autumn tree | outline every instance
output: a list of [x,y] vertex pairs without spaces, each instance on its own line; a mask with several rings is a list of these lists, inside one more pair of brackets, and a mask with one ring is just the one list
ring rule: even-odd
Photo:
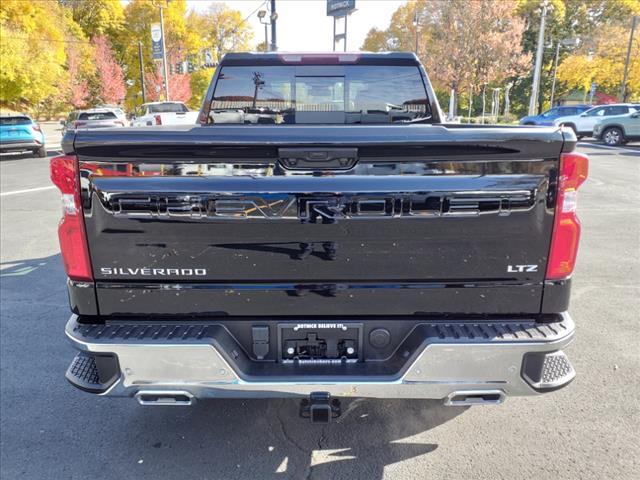
[[64,86],[67,94],[66,99],[71,106],[77,109],[87,106],[89,99],[89,83],[87,78],[83,78],[80,65],[81,61],[80,56],[77,50],[70,48],[67,53],[67,69],[68,75],[67,84]]
[[18,0],[3,0],[0,4],[0,56],[2,63],[0,70],[0,99],[3,105],[18,108],[21,104],[34,105],[57,93],[59,85],[65,76],[65,34],[61,27],[65,22],[64,13],[56,3],[34,2],[22,2]]
[[[583,56],[595,48],[594,41],[600,37],[600,32],[612,25],[629,26],[631,16],[640,14],[640,2],[636,0],[549,0],[546,18],[545,43],[548,48],[543,49],[538,110],[542,111],[548,107],[553,79],[555,48],[561,40],[577,38],[581,41],[581,49],[559,48],[559,64],[562,65],[566,59],[575,55]],[[541,11],[541,0],[518,0],[518,14],[524,19],[526,26],[523,41],[523,50],[532,54],[536,51]],[[513,93],[515,111],[524,115],[528,106],[533,74],[532,68],[528,73],[516,86]],[[561,82],[556,85],[556,97],[578,87]],[[564,69],[566,72],[572,62],[575,66],[584,62],[584,58],[571,60]],[[616,39],[622,44],[626,43],[624,37]],[[624,58],[619,60],[623,64]],[[598,65],[592,62],[592,66]]]
[[[169,72],[169,96],[172,101],[177,101],[188,102],[191,98],[191,94],[190,75],[174,73]],[[161,63],[157,62],[155,66],[154,70],[145,73],[145,81],[147,92],[147,101],[158,101],[164,98],[164,78]]]
[[198,22],[195,27],[202,36],[205,48],[211,48],[214,56],[214,61],[219,62],[223,55],[231,51],[246,51],[250,50],[250,43],[253,37],[253,33],[250,27],[244,20],[240,12],[230,8],[224,4],[213,3],[205,13],[198,17]]
[[198,109],[201,105],[214,72],[214,68],[204,68],[191,73],[189,80],[191,93],[191,97],[188,102],[188,106],[194,109]]
[[460,91],[484,83],[501,82],[528,69],[531,56],[525,55],[520,47],[525,24],[516,14],[517,4],[515,0],[505,0],[498,2],[490,0],[433,0],[412,2],[402,6],[394,13],[389,27],[384,31],[374,29],[370,31],[363,45],[364,50],[415,50],[415,34],[418,35],[418,52],[436,88],[447,92],[452,91],[455,99]]
[[124,98],[126,93],[123,72],[121,66],[116,62],[115,57],[108,40],[105,36],[95,36],[92,42],[95,49],[95,61],[98,84],[98,98],[102,103],[113,104],[119,104]]
[[112,0],[60,0],[60,3],[71,11],[73,20],[79,25],[87,37],[92,38],[96,36],[102,36],[115,37],[122,31],[124,19],[124,10],[121,2]]
[[[583,92],[583,98],[586,99],[592,83],[596,83],[599,91],[618,96],[620,90],[627,49],[627,42],[620,39],[628,39],[629,29],[619,25],[607,25],[599,30],[597,34],[591,37],[588,43],[566,58],[559,66],[557,75],[559,80],[568,90],[579,90]],[[632,44],[629,69],[629,75],[627,89],[632,99],[640,99],[640,31],[636,30]]]
[[95,69],[92,62],[92,47],[82,30],[74,21],[69,11],[54,0],[27,2],[16,0],[2,0],[0,4],[0,105],[22,110],[28,110],[35,114],[43,111],[52,112],[60,108],[68,108],[70,102],[74,100],[79,103],[83,102],[85,82],[93,75]]

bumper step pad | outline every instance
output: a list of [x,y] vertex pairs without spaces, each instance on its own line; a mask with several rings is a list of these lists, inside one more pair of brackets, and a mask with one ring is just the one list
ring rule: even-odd
[[118,375],[117,370],[117,362],[114,356],[110,355],[103,355],[97,356],[87,352],[79,352],[75,357],[68,368],[65,375],[68,381],[78,388],[91,393],[104,393],[114,382]]
[[574,379],[576,373],[567,356],[561,351],[557,351],[552,353],[530,353],[526,354],[523,364],[523,376],[528,383],[535,389],[539,391],[548,391],[556,389],[565,385]]

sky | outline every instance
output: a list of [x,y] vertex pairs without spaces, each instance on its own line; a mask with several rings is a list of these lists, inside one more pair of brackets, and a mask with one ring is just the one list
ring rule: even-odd
[[[326,0],[276,0],[277,22],[277,44],[279,51],[332,51],[333,19],[326,15]],[[356,0],[356,11],[352,13],[348,19],[347,51],[357,51],[362,45],[368,31],[373,27],[386,29],[395,10],[407,1],[401,0]],[[264,26],[260,23],[256,14],[250,15],[257,9],[262,9],[263,0],[230,0],[213,2],[208,0],[187,0],[188,7],[200,11],[206,10],[211,3],[223,3],[234,9],[239,10],[244,17],[251,15],[246,21],[253,27],[254,35],[252,45],[260,43],[264,40]],[[342,25],[339,25],[337,33],[341,33]]]

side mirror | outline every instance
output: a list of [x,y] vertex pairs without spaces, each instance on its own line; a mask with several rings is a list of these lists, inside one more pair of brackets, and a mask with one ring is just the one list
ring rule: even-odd
[[65,126],[66,124],[65,120],[60,120],[60,125]]
[[580,113],[580,117],[586,117],[587,116],[586,113],[582,113],[581,115]]

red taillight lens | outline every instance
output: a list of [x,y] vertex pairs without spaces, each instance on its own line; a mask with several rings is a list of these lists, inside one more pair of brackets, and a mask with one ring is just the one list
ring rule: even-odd
[[577,191],[580,185],[588,178],[588,157],[580,153],[573,152],[561,154],[557,199],[549,260],[547,268],[546,278],[550,280],[564,279],[571,275],[575,265],[580,235],[580,223],[576,214],[577,198]]
[[63,215],[58,228],[59,239],[62,257],[66,272],[71,279],[91,282],[93,278],[81,206],[78,164],[75,156],[64,156],[52,157],[50,164],[50,173],[52,182],[58,187],[62,195]]
[[162,125],[162,119],[161,115],[156,115],[154,116],[155,120],[155,124],[158,125]]
[[32,129],[39,132],[42,132],[41,127],[37,124],[32,124]]

